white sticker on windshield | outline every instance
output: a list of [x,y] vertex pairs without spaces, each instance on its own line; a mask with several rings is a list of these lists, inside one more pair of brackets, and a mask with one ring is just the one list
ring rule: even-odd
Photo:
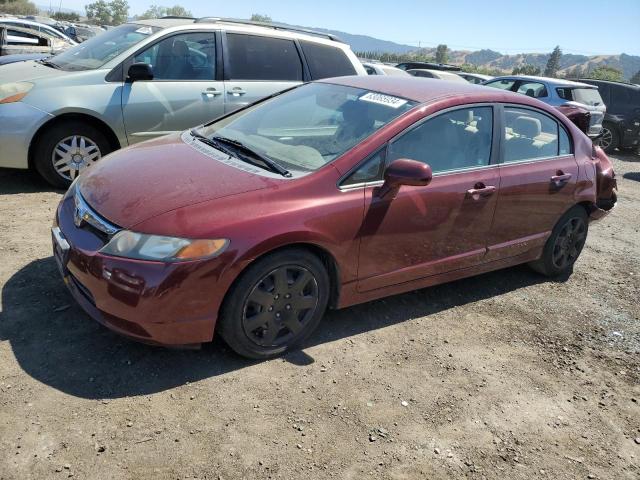
[[360,100],[378,104],[385,105],[392,108],[398,108],[407,103],[407,100],[383,94],[373,92],[369,92],[358,99]]
[[153,33],[153,31],[151,27],[145,26],[137,29],[135,32],[138,33],[146,35],[149,35]]

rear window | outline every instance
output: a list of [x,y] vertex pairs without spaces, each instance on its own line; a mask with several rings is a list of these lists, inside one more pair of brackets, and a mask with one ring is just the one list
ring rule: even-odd
[[321,44],[305,41],[301,41],[300,43],[309,68],[313,80],[331,77],[354,75],[357,73],[353,65],[347,56],[341,49]]
[[227,43],[230,67],[230,80],[266,80],[301,81],[303,75],[302,64],[295,43],[291,40],[249,35],[227,33]]
[[603,105],[603,101],[597,89],[593,88],[574,88],[572,94],[573,92],[573,99],[578,102],[582,103],[586,105],[593,106]]

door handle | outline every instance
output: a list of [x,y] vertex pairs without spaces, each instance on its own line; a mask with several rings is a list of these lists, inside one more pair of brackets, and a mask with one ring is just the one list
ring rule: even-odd
[[243,89],[239,87],[235,87],[227,92],[229,95],[236,96],[240,96],[246,94],[247,92]]
[[202,94],[208,97],[210,97],[217,96],[222,94],[222,92],[214,88],[207,88],[206,90],[202,92]]
[[572,178],[572,174],[564,174],[560,169],[556,174],[550,178],[551,183],[553,183],[555,187],[559,188],[565,185]]
[[474,185],[474,188],[467,190],[467,195],[471,197],[474,200],[478,200],[482,197],[488,196],[492,194],[496,191],[496,186],[485,186],[481,183]]

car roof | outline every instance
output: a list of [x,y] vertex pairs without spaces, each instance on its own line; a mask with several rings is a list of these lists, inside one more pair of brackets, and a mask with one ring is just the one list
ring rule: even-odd
[[493,78],[492,81],[499,80],[524,80],[542,82],[546,83],[553,86],[562,87],[573,87],[592,88],[596,88],[592,85],[569,80],[539,76],[519,75],[508,75],[506,76],[501,76]]
[[626,87],[630,88],[634,90],[640,90],[640,85],[624,82],[606,80],[596,79],[590,79],[586,78],[584,79],[578,79],[582,82],[587,82],[585,83],[592,82],[597,84],[598,83],[602,83],[606,84],[619,86]]
[[466,82],[451,82],[438,79],[424,78],[409,76],[375,76],[355,76],[341,77],[319,80],[319,82],[348,86],[374,91],[385,94],[404,98],[421,103],[427,103],[446,96],[467,95],[485,95],[488,101],[500,98],[500,94],[506,94],[518,103],[531,103],[525,100],[531,98],[523,95],[498,89],[473,84]]

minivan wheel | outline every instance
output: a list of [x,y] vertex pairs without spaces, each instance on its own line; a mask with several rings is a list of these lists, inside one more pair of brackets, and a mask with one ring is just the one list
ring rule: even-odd
[[112,150],[111,146],[104,134],[92,126],[78,121],[69,121],[55,125],[43,133],[35,146],[33,159],[36,170],[46,181],[56,187],[67,188],[80,172],[92,165]]
[[604,125],[602,129],[602,134],[600,138],[599,143],[601,147],[605,152],[609,154],[619,146],[619,136],[617,132],[614,128],[609,125]]
[[245,271],[234,285],[225,300],[217,330],[229,346],[240,355],[255,359],[265,359],[279,355],[305,340],[314,330],[320,322],[326,310],[330,289],[330,280],[326,269],[321,261],[314,255],[304,249],[291,249],[274,253],[258,260]]
[[529,263],[532,268],[542,274],[550,277],[557,276],[571,271],[585,244],[588,232],[588,218],[585,209],[580,206],[575,206],[562,216],[555,226],[550,236],[545,245],[541,258],[534,262]]

